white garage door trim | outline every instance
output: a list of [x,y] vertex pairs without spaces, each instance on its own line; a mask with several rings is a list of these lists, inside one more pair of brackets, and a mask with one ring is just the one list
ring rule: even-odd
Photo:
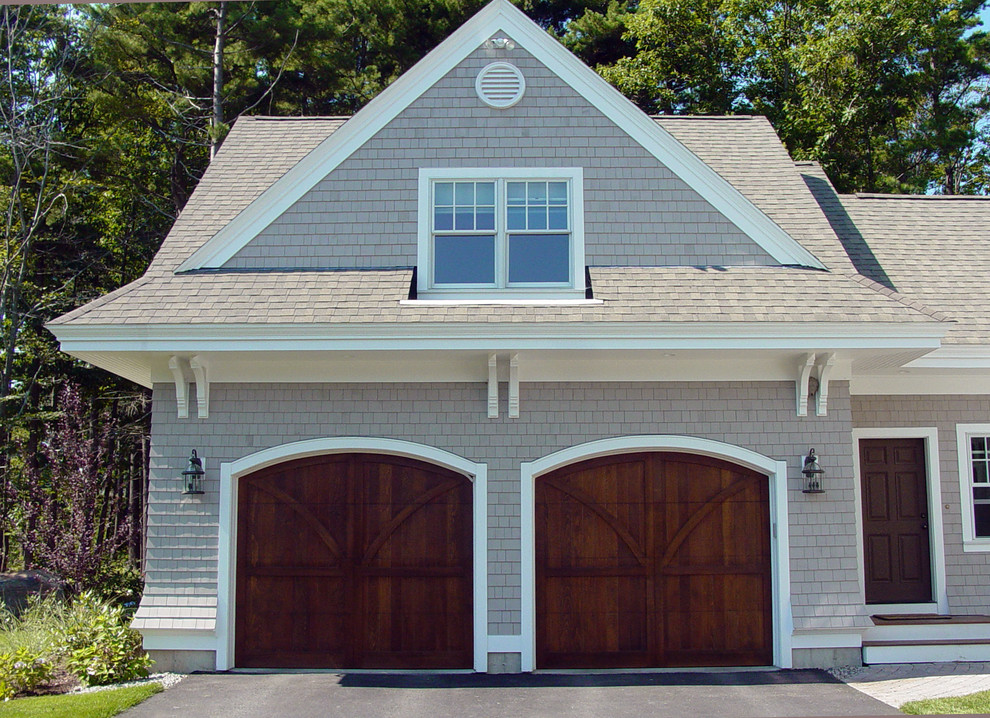
[[293,442],[263,450],[220,465],[220,490],[216,669],[227,670],[233,667],[236,582],[236,567],[238,479],[242,476],[281,462],[313,456],[346,453],[367,453],[407,457],[427,462],[467,476],[473,483],[473,608],[474,671],[487,671],[487,464],[474,462],[441,449],[408,441],[370,437],[334,437]]
[[669,435],[644,435],[620,437],[589,442],[555,452],[538,460],[521,464],[521,592],[522,596],[521,627],[522,671],[531,671],[539,667],[535,665],[535,479],[539,476],[576,462],[599,457],[645,451],[680,452],[722,459],[768,476],[770,482],[771,560],[773,605],[772,610],[774,665],[784,669],[792,667],[792,651],[791,642],[793,627],[790,598],[789,553],[787,510],[787,462],[772,459],[745,448],[703,438]]

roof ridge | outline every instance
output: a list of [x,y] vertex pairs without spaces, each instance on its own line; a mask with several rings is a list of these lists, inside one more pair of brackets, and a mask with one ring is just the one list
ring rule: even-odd
[[692,120],[743,120],[764,119],[765,115],[751,115],[747,114],[743,115],[705,115],[701,114],[685,115],[661,114],[653,114],[649,116],[655,120],[661,119]]
[[303,116],[283,116],[261,115],[245,115],[237,118],[237,122],[246,121],[322,121],[345,121],[351,118],[353,115],[325,115]]
[[940,322],[957,322],[951,316],[939,310],[931,309],[926,305],[861,274],[850,274],[842,272],[836,273],[849,278],[863,286],[890,298],[905,306],[920,312]]
[[969,201],[973,200],[984,201],[990,200],[990,196],[982,195],[927,195],[899,193],[900,194],[888,193],[855,193],[853,194],[845,194],[839,196],[861,199],[882,199],[905,200],[964,200]]

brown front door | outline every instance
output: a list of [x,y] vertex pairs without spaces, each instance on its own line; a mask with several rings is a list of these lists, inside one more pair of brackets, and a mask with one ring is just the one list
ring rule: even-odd
[[924,439],[862,439],[859,444],[864,536],[866,602],[870,604],[931,602],[932,594],[926,465]]
[[361,454],[342,454],[288,461],[239,479],[238,514],[235,664],[239,667],[356,668],[470,668],[472,664],[472,484],[466,477],[425,463],[404,458]]
[[640,453],[581,462],[540,477],[536,481],[536,654],[538,668],[560,668],[767,665],[772,663],[771,589],[769,491],[767,477],[723,461],[680,453]]

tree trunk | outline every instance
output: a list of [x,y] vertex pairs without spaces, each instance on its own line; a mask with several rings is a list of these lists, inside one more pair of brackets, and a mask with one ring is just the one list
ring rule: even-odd
[[223,65],[226,36],[227,2],[224,0],[219,3],[219,7],[216,12],[216,26],[215,41],[212,61],[213,67],[212,109],[210,125],[210,159],[213,160],[223,139],[223,125],[224,121],[223,102],[224,69]]
[[[25,469],[35,475],[39,475],[40,442],[45,429],[44,422],[33,416],[27,425],[28,435],[24,453]],[[40,400],[41,388],[37,383],[33,383],[29,389],[30,397],[29,404],[37,413],[40,409]],[[29,548],[22,546],[23,564],[26,569],[33,566],[35,557]],[[33,535],[37,527],[37,517],[33,514],[29,514],[27,521],[27,530],[29,535]]]

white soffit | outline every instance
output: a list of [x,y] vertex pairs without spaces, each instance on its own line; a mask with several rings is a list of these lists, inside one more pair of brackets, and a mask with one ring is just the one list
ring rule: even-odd
[[951,346],[944,346],[908,364],[908,368],[929,369],[976,369],[983,370],[990,369],[990,346],[984,345],[955,345]]
[[307,155],[186,260],[177,271],[220,267],[428,89],[496,33],[505,33],[562,79],[719,211],[779,263],[825,269],[823,264],[692,152],[506,0],[492,1]]

